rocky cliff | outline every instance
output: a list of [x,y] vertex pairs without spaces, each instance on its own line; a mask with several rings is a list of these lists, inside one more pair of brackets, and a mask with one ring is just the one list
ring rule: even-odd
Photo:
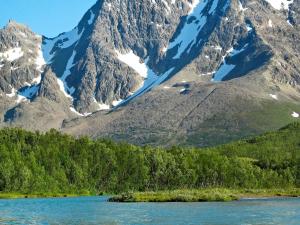
[[54,38],[41,37],[33,33],[26,27],[11,21],[4,29],[0,30],[0,103],[3,126],[22,126],[26,128],[46,130],[53,127],[77,135],[89,135],[95,137],[111,137],[118,140],[125,140],[140,144],[158,144],[169,145],[174,144],[211,145],[275,129],[299,118],[300,109],[299,98],[300,71],[299,48],[299,11],[300,1],[242,0],[145,0],[138,1],[125,0],[99,0],[83,17],[79,24],[71,31],[63,33]]

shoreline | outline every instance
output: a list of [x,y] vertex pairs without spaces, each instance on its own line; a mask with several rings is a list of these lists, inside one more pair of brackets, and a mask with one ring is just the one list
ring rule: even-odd
[[221,189],[217,188],[215,189],[207,189],[185,190],[162,191],[152,192],[143,192],[127,193],[111,197],[108,201],[113,202],[125,203],[146,202],[228,202],[237,201],[245,199],[249,199],[282,198],[300,198],[300,189],[296,188],[284,190],[285,189],[247,189],[243,190],[233,189]]
[[92,194],[73,194],[57,193],[59,194],[53,193],[45,193],[31,194],[13,193],[0,193],[0,200],[3,200],[8,199],[6,200],[13,199],[34,199],[53,198],[68,198],[81,197],[98,196],[100,195]]
[[55,198],[64,198],[87,197],[95,197],[108,196],[108,202],[126,203],[159,202],[225,202],[229,202],[243,200],[260,199],[283,198],[300,198],[300,188],[284,189],[232,189],[214,188],[210,189],[208,188],[206,189],[192,189],[176,190],[140,192],[136,192],[126,193],[115,195],[106,194],[82,193],[73,193],[69,194],[63,193],[36,193],[32,194],[12,193],[0,193],[0,200],[19,199],[32,199]]

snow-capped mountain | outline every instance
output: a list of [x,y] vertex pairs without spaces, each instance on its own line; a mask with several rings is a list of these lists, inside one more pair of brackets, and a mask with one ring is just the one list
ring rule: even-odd
[[0,73],[1,85],[0,89],[7,97],[16,98],[16,102],[20,103],[28,98],[32,98],[36,93],[37,87],[41,80],[41,75],[43,71],[43,65],[45,64],[41,48],[42,42],[42,37],[31,32],[27,27],[17,24],[13,21],[10,21],[4,29],[0,31],[1,42],[0,47],[0,66],[1,68]]
[[107,136],[142,144],[172,144],[177,142],[200,145],[215,142],[220,143],[243,136],[254,134],[279,127],[298,118],[300,111],[299,97],[300,69],[299,52],[299,17],[300,1],[295,0],[155,0],[98,0],[73,30],[61,34],[53,38],[42,37],[31,32],[29,28],[12,21],[0,31],[0,103],[3,119],[2,125],[22,126],[26,128],[46,130],[53,127],[71,133],[95,136]]

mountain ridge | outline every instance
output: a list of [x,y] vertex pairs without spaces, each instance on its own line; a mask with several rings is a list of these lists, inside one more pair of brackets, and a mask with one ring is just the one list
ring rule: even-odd
[[[5,71],[0,68],[0,89],[4,94],[0,100],[3,117],[2,126],[20,126],[25,128],[46,130],[52,128],[79,135],[106,136],[139,144],[158,144],[167,145],[179,143],[204,146],[213,144],[214,141],[220,143],[278,128],[298,119],[300,110],[299,105],[299,93],[300,71],[298,70],[300,49],[296,46],[299,39],[298,12],[300,1],[283,2],[282,8],[267,0],[236,1],[238,0],[169,1],[153,0],[133,1],[99,0],[87,12],[74,29],[52,38],[37,36],[26,30],[27,39],[21,38],[22,34],[17,24],[11,24],[16,28],[13,33],[1,29],[0,38],[2,44],[4,35],[16,35],[22,50],[26,50],[23,55],[19,51],[19,57],[11,62],[4,62]],[[18,62],[21,66],[13,73],[8,69]],[[31,59],[32,63],[24,62],[24,58]],[[39,40],[32,51],[35,38]],[[45,109],[45,104],[50,105],[50,110]],[[42,50],[43,57],[39,57]]]

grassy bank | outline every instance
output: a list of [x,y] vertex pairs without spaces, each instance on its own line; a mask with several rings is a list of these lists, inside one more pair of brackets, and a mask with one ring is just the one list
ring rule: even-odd
[[214,188],[214,189],[180,190],[168,191],[146,192],[141,192],[127,193],[110,198],[109,201],[114,202],[220,202],[233,201],[238,200],[244,198],[251,198],[274,197],[300,197],[300,188],[286,189],[228,189]]
[[0,199],[13,199],[32,198],[66,198],[75,197],[92,196],[96,196],[96,194],[94,193],[87,193],[89,192],[81,193],[32,193],[28,194],[24,193],[1,193],[0,191]]

